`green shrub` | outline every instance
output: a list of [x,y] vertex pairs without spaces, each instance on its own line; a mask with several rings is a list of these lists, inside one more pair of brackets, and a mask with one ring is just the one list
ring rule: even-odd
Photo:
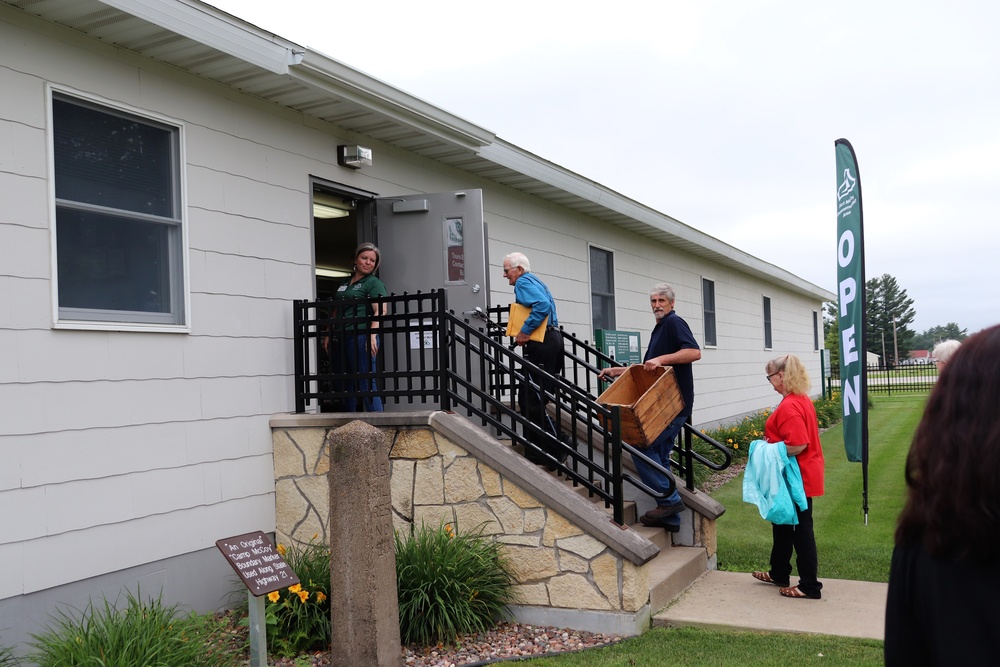
[[330,550],[327,545],[315,542],[315,534],[308,544],[288,547],[281,544],[276,547],[300,580],[299,584],[268,594],[265,604],[265,617],[269,652],[286,657],[291,657],[304,651],[329,648],[331,640],[330,593]]
[[232,660],[207,650],[213,629],[207,617],[180,614],[178,606],[164,606],[160,599],[142,601],[139,594],[134,595],[126,591],[126,607],[120,610],[106,600],[100,608],[90,603],[78,615],[59,610],[52,618],[43,634],[33,635],[31,645],[34,650],[29,658],[39,667],[93,666],[97,667],[135,665],[155,667],[217,667],[234,664]]
[[458,535],[448,525],[432,529],[422,526],[405,539],[397,531],[395,535],[395,549],[401,637],[404,644],[417,644],[425,646],[454,642],[458,635],[485,631],[507,616],[506,606],[513,601],[513,575],[501,552],[501,545],[483,534],[481,525],[477,531]]

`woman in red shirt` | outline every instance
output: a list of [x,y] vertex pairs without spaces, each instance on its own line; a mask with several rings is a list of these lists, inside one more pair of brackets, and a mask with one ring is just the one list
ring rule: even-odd
[[[808,507],[804,512],[796,506],[798,525],[784,525],[772,524],[773,544],[770,559],[770,570],[753,572],[755,579],[780,586],[780,595],[793,598],[821,599],[822,583],[817,580],[818,563],[812,515],[813,498],[824,494],[824,462],[815,408],[807,393],[810,387],[808,374],[800,359],[792,354],[772,359],[766,366],[767,378],[776,392],[784,397],[765,423],[765,441],[770,442],[784,442],[789,456],[795,456],[800,469]],[[790,586],[791,559],[794,549],[799,580],[798,586]]]

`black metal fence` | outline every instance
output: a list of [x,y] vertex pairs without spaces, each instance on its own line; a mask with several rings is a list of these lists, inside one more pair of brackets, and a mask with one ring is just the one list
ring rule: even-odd
[[[889,368],[878,365],[866,366],[866,375],[869,394],[882,394],[926,392],[933,388],[938,376],[938,372],[934,364],[910,364]],[[839,374],[839,368],[831,368],[831,375],[826,382],[827,396],[840,391],[841,384]]]
[[[439,409],[463,412],[499,436],[530,450],[536,458],[605,501],[613,510],[616,523],[623,521],[623,490],[625,481],[655,497],[662,497],[622,468],[622,450],[645,460],[673,479],[672,473],[646,458],[641,451],[621,441],[619,409],[602,406],[595,399],[600,392],[599,369],[615,362],[591,345],[563,331],[567,370],[560,376],[549,375],[523,358],[505,336],[506,309],[491,309],[489,313],[477,311],[465,319],[448,310],[444,290],[423,293],[394,295],[373,300],[294,302],[295,411],[304,413],[309,406],[326,411],[342,411],[351,401],[378,400],[415,409]],[[673,466],[683,472],[689,489],[693,488],[693,467],[695,460],[721,470],[732,461],[728,448],[689,428],[685,448]],[[524,384],[545,398],[557,431],[524,417],[516,408],[516,389]],[[722,453],[723,463],[715,464],[691,450],[691,431]],[[572,446],[560,439],[559,430],[573,435]]]

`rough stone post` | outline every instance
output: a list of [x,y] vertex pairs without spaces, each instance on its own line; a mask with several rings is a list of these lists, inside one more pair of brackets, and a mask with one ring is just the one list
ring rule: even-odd
[[384,667],[402,665],[390,490],[389,444],[386,437],[374,426],[355,420],[330,433],[330,469],[329,473],[330,503],[332,664],[347,667],[377,666]]

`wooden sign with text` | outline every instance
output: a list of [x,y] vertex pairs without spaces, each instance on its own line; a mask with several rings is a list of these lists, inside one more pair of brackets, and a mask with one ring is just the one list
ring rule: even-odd
[[217,540],[216,545],[254,596],[260,596],[299,583],[299,579],[263,532],[258,531],[233,537]]

